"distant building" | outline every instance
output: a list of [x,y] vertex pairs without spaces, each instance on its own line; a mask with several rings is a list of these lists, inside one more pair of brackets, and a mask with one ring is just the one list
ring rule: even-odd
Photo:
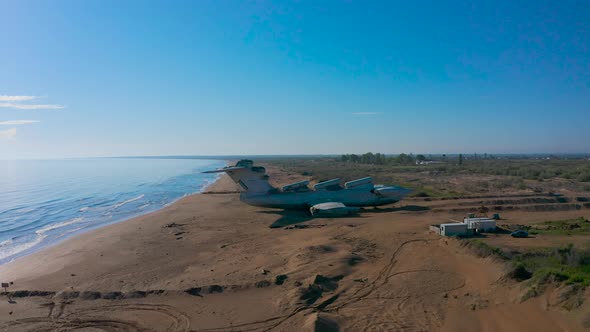
[[446,164],[446,162],[444,161],[440,161],[424,160],[422,161],[416,160],[416,165],[423,165],[440,164]]
[[474,232],[482,233],[485,232],[492,232],[496,230],[496,221],[495,219],[485,218],[465,218],[464,223],[468,225],[468,229],[474,230]]
[[468,225],[464,223],[448,223],[446,224],[441,224],[440,227],[440,235],[445,236],[464,236],[468,235]]
[[442,236],[469,236],[474,235],[477,233],[494,232],[496,229],[496,220],[488,218],[465,218],[462,222],[446,223],[438,225],[433,225],[429,227],[431,231]]
[[467,224],[463,223],[445,223],[447,224],[433,225],[430,228],[430,230],[442,236],[466,236],[470,235],[470,231]]

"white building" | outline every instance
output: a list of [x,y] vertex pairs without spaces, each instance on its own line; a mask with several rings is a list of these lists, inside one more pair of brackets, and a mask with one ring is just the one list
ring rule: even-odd
[[466,218],[465,217],[464,222],[468,227],[468,228],[477,232],[492,232],[496,230],[496,221],[495,219],[487,218]]
[[467,235],[469,231],[468,229],[468,225],[465,223],[448,223],[444,224],[441,224],[439,227],[440,231],[440,235],[445,236],[455,236],[457,235],[462,236]]

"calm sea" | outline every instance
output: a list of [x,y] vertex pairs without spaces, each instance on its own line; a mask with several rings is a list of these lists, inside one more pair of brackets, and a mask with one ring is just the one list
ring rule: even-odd
[[8,161],[0,161],[0,265],[78,233],[157,210],[187,195],[199,192],[218,177],[214,174],[200,174],[205,170],[223,167],[226,163],[220,160],[132,158],[53,160],[34,161],[30,160]]

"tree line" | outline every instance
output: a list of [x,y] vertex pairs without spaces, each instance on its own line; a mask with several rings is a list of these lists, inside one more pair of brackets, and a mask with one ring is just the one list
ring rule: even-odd
[[341,161],[346,162],[365,164],[383,165],[387,164],[408,165],[415,164],[417,160],[422,161],[426,160],[426,157],[423,155],[419,155],[407,154],[403,153],[396,156],[386,156],[385,154],[369,152],[361,155],[353,154],[345,154],[341,156]]

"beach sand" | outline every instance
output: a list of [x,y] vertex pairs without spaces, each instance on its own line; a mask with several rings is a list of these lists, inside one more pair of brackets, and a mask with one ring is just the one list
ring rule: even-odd
[[[314,331],[359,330],[450,331],[532,331],[581,330],[580,317],[552,305],[552,298],[540,297],[521,303],[522,286],[504,278],[506,265],[491,258],[479,258],[461,246],[458,240],[440,237],[427,231],[428,225],[455,217],[444,213],[418,212],[403,208],[404,202],[377,210],[369,209],[358,216],[348,218],[307,220],[305,215],[248,206],[240,202],[236,186],[225,175],[203,194],[189,196],[159,211],[83,234],[0,267],[1,282],[11,282],[12,301],[0,300],[0,331],[100,330],[113,331]],[[286,183],[299,178],[270,168],[269,173],[275,183]],[[300,221],[304,227],[270,228],[277,220],[288,222]]]

